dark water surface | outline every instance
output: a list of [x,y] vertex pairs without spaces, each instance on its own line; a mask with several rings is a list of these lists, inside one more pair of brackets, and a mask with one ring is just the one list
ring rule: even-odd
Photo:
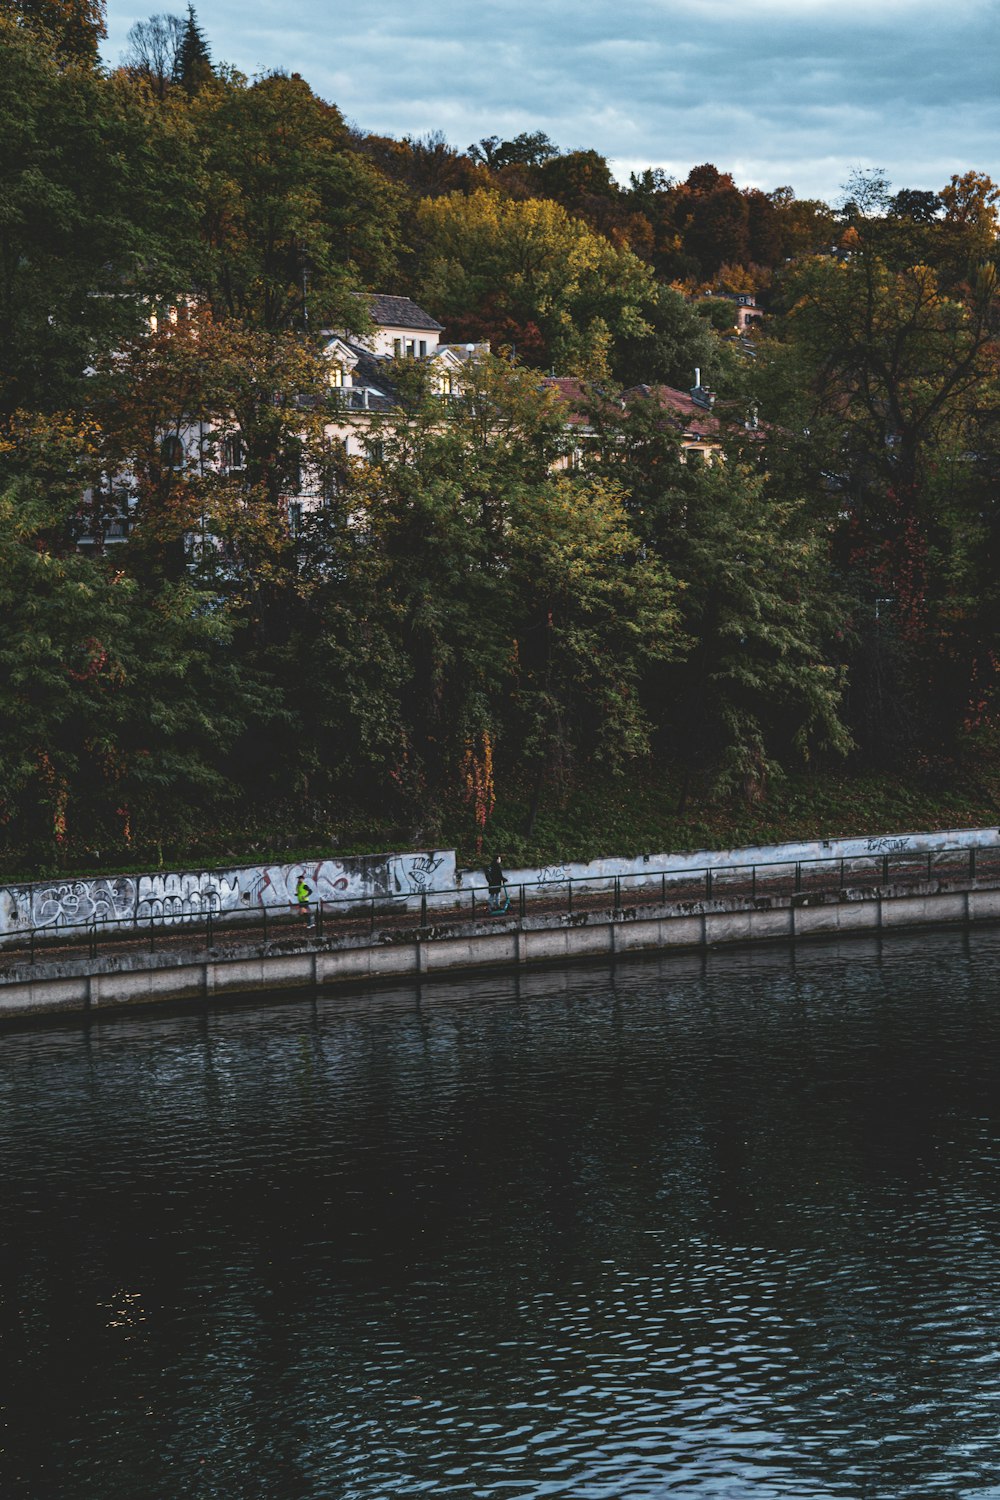
[[0,1038],[0,1495],[93,1500],[387,1500],[399,1496],[648,1500],[652,1497],[1000,1497],[1000,933],[716,956],[438,987],[8,1034]]

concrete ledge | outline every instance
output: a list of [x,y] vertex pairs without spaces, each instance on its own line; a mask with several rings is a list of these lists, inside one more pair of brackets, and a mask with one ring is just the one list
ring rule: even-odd
[[23,964],[0,974],[0,1022],[25,1016],[103,1011],[150,1004],[212,1000],[281,989],[303,990],[463,974],[483,969],[543,967],[647,952],[679,952],[749,944],[786,942],[926,927],[1000,921],[1000,881],[959,883],[933,882],[880,889],[865,888],[754,899],[740,897],[604,911],[470,922],[458,926],[387,931],[364,937],[252,946],[233,943],[209,952],[106,952],[95,960]]

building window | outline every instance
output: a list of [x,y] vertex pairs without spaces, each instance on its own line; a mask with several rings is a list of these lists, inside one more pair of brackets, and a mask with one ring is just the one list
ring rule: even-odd
[[300,533],[302,528],[303,512],[303,506],[301,502],[291,502],[288,507],[289,528],[292,535],[297,537]]
[[242,438],[237,434],[231,434],[225,438],[223,448],[223,459],[225,470],[240,470],[244,468],[244,456]]
[[384,461],[384,448],[381,439],[371,439],[366,444],[366,457],[369,463],[375,465],[381,465]]
[[331,387],[342,388],[345,382],[344,369],[341,364],[335,362],[331,364],[329,371],[329,382]]
[[163,438],[160,445],[160,461],[163,468],[178,470],[183,468],[185,455],[183,444],[178,436],[172,434]]
[[427,340],[419,340],[419,354],[421,358],[426,357],[427,353]]
[[402,357],[403,353],[403,342],[401,338],[393,338],[393,351],[394,357],[398,359]]
[[453,394],[453,383],[452,376],[450,371],[442,371],[438,377],[439,393],[444,396],[449,396]]
[[415,344],[413,340],[406,340],[406,356],[410,358],[414,357],[415,351]]

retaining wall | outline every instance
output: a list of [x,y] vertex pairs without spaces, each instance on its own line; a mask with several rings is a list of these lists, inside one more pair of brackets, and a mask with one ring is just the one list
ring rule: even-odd
[[69,1011],[88,1012],[161,1002],[204,1001],[262,991],[306,989],[423,978],[485,969],[548,965],[726,945],[786,941],[942,925],[960,925],[1000,921],[1000,883],[926,884],[842,891],[836,894],[750,899],[739,898],[631,908],[622,911],[529,917],[522,922],[473,922],[436,931],[433,927],[379,934],[373,939],[322,939],[307,945],[229,946],[206,952],[112,954],[92,962],[42,963],[11,968],[0,983],[0,1020]]
[[[486,890],[483,870],[457,867],[455,850],[428,851],[337,857],[285,865],[263,865],[199,871],[159,872],[113,877],[75,877],[0,888],[0,943],[31,928],[50,929],[96,923],[105,931],[124,930],[154,920],[168,926],[204,921],[206,915],[259,915],[260,909],[286,910],[294,903],[296,882],[303,872],[317,901],[366,904],[372,901],[387,909],[445,909],[455,903],[454,891]],[[946,849],[994,849],[1000,847],[999,829],[965,829],[803,841],[719,850],[653,854],[505,870],[510,886],[524,886],[527,899],[564,894],[572,881],[595,891],[612,889],[617,879],[623,891],[638,892],[690,879],[694,872],[756,866],[759,881],[798,861],[851,871],[852,863],[870,868],[873,857],[922,856]]]

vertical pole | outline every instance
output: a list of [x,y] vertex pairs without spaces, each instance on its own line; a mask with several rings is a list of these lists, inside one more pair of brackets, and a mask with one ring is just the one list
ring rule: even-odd
[[207,912],[206,935],[207,941],[207,945],[210,949],[213,944],[213,913],[210,904]]
[[571,875],[568,879],[568,886],[567,890],[568,898],[568,914],[572,916],[573,906],[572,901],[573,891],[572,878]]
[[427,899],[426,892],[421,893],[420,914],[420,923],[421,927],[427,926]]
[[801,862],[796,862],[795,869],[795,889],[796,893],[801,892],[802,886],[802,871]]
[[756,884],[757,880],[756,863],[752,867],[752,899],[756,901]]
[[882,860],[882,885],[888,885],[889,881],[889,856],[885,853]]
[[661,874],[661,903],[665,905],[666,899],[666,879],[665,872]]
[[976,879],[976,851],[973,845],[969,851],[969,877],[972,882]]
[[708,867],[705,872],[706,900],[712,900],[712,871],[710,867]]
[[619,910],[621,906],[621,897],[620,876],[616,875],[615,878],[615,909]]
[[266,946],[268,938],[267,929],[267,904],[262,902],[263,928],[263,941]]
[[370,899],[370,936],[373,936],[375,921],[375,911],[374,894]]
[[318,901],[317,916],[317,936],[322,936],[323,932],[324,908],[324,901],[322,897]]
[[525,885],[523,881],[519,888],[519,915],[521,920],[523,921],[525,914]]

